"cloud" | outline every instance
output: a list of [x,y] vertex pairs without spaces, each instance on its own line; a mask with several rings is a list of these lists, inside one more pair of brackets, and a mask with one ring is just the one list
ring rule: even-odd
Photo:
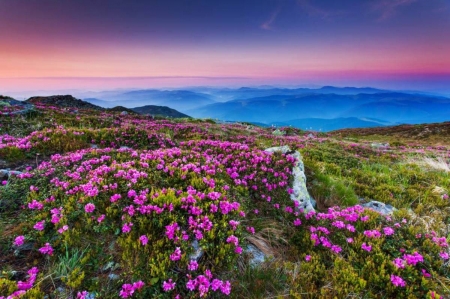
[[400,7],[408,6],[409,5],[413,3],[419,1],[417,0],[382,0],[374,5],[374,10],[380,13],[380,15],[378,19],[380,21],[386,20],[394,16],[397,12]]
[[260,25],[260,28],[266,30],[273,30],[272,24],[274,23],[278,16],[280,12],[281,8],[279,6],[277,9],[272,12],[269,18],[265,22]]
[[305,11],[308,15],[318,17],[323,19],[328,18],[333,15],[336,14],[326,10],[322,9],[315,5],[311,4],[310,0],[297,0],[297,4],[299,5],[301,9]]

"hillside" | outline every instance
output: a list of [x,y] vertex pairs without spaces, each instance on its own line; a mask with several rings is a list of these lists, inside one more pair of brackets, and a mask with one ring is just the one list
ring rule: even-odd
[[[0,297],[47,298],[375,298],[448,298],[450,294],[448,228],[450,224],[450,145],[433,145],[426,139],[409,140],[424,131],[424,127],[404,137],[407,127],[363,129],[323,133],[307,132],[290,127],[264,128],[246,124],[217,123],[195,119],[157,119],[142,115],[95,109],[81,109],[74,111],[37,101],[35,114],[23,115],[3,115],[0,120]],[[430,125],[429,129],[447,139],[448,123]],[[379,134],[397,140],[388,145],[378,142]]]
[[77,99],[70,95],[54,95],[56,96],[40,97],[32,97],[26,100],[26,102],[36,105],[42,104],[52,106],[62,107],[66,108],[87,109],[100,110],[104,110],[104,108],[97,106],[79,99]]
[[95,98],[85,98],[85,101],[107,108],[120,105],[129,108],[150,105],[157,105],[168,106],[174,109],[184,111],[215,103],[215,101],[208,95],[201,93],[184,90],[160,90],[152,89],[150,90],[138,90],[119,93],[102,95],[100,94]]
[[419,142],[431,145],[436,145],[441,144],[450,145],[450,122],[444,122],[442,123],[432,123],[412,125],[402,125],[386,127],[366,128],[344,129],[334,131],[329,133],[331,136],[350,138],[368,139],[389,142]]
[[146,114],[154,116],[161,116],[175,118],[191,118],[188,115],[181,113],[174,109],[164,106],[147,105],[145,106],[133,108],[131,110],[138,113],[142,114]]
[[450,113],[450,99],[441,97],[421,94],[413,94],[393,92],[344,94],[324,93],[288,95],[272,95],[230,100],[225,102],[215,103],[185,112],[194,117],[207,117],[224,120],[235,121],[261,122],[266,124],[283,123],[296,126],[294,122],[290,124],[290,120],[295,120],[308,127],[317,127],[317,122],[311,119],[335,119],[335,129],[347,127],[346,123],[339,124],[339,120],[351,118],[366,119],[375,119],[388,125],[407,123],[411,124],[448,121]]

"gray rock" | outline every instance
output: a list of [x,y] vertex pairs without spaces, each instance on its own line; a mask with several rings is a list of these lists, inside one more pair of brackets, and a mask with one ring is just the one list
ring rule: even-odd
[[119,114],[124,115],[128,115],[128,112],[127,111],[123,111]]
[[361,204],[363,207],[371,209],[383,215],[392,215],[396,208],[388,204],[383,203],[378,201],[369,201],[371,202]]
[[90,148],[95,149],[99,148],[98,147],[98,145],[96,144],[92,144],[91,142],[90,147]]
[[250,261],[249,259],[249,264],[254,267],[257,266],[261,264],[265,261],[266,257],[266,255],[259,249],[255,246],[251,244],[248,244],[244,251],[247,254],[251,256]]
[[7,180],[9,176],[9,171],[5,169],[0,169],[0,180]]
[[306,176],[304,170],[304,166],[301,154],[297,151],[291,151],[289,146],[283,146],[279,147],[272,147],[265,150],[267,152],[273,153],[276,152],[281,152],[295,158],[297,162],[293,168],[292,171],[294,178],[292,186],[293,192],[290,196],[291,200],[298,202],[298,208],[303,209],[305,213],[314,210],[315,201],[312,198],[309,193],[306,186]]
[[390,144],[388,143],[377,143],[375,142],[371,144],[371,147],[377,149],[385,149],[389,148]]
[[119,275],[112,273],[108,275],[108,278],[111,280],[117,280],[121,277]]
[[192,260],[196,260],[197,261],[202,257],[204,252],[202,248],[199,245],[198,241],[196,240],[194,240],[191,244],[194,250],[194,252],[188,257]]

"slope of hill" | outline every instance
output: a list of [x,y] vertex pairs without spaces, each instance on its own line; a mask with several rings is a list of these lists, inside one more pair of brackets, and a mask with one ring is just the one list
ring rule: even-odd
[[178,110],[185,111],[189,109],[194,109],[198,107],[214,103],[215,101],[208,95],[185,90],[155,90],[152,89],[148,90],[143,90],[131,91],[110,95],[104,98],[86,98],[85,100],[103,107],[110,107],[120,105],[129,108],[147,105],[159,105],[168,106]]
[[334,136],[340,138],[355,138],[381,141],[386,142],[397,143],[401,142],[405,144],[409,142],[425,142],[430,145],[440,145],[438,144],[450,145],[450,122],[445,122],[441,123],[432,123],[409,125],[404,125],[370,128],[364,128],[342,129],[330,132],[330,136]]
[[154,116],[161,116],[175,118],[189,118],[191,117],[187,115],[182,113],[174,109],[164,106],[147,105],[145,106],[132,108],[131,110],[140,114],[146,114]]
[[[398,143],[376,148],[361,134],[351,138],[330,134],[316,134],[289,128],[278,129],[187,119],[160,120],[141,115],[133,115],[101,110],[81,109],[75,114],[57,106],[36,105],[37,113],[26,115],[7,115],[0,117],[0,173],[0,297],[9,298],[177,298],[348,298],[449,298],[448,282],[450,251],[447,237],[450,214],[449,146],[432,146],[423,140],[408,144],[402,136],[394,136]],[[318,205],[308,212],[300,208],[301,200],[314,198]],[[436,124],[436,133],[440,132],[448,124]]]
[[131,109],[121,106],[114,106],[116,107],[105,109],[108,111],[113,112],[117,112],[133,114],[140,114],[135,111],[134,111]]
[[367,128],[384,126],[388,124],[388,123],[382,121],[364,118],[348,117],[350,118],[335,118],[331,119],[311,118],[291,120],[283,122],[274,122],[273,124],[277,126],[290,126],[298,128],[305,130],[320,131],[324,132],[331,131],[343,128]]
[[70,95],[57,95],[53,96],[43,97],[36,96],[38,97],[32,97],[26,100],[26,102],[34,104],[43,104],[47,105],[67,108],[86,109],[100,110],[104,110],[104,108],[98,106],[76,98]]

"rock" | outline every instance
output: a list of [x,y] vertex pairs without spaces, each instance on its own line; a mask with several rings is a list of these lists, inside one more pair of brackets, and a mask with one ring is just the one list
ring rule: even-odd
[[289,146],[282,146],[280,147],[272,147],[265,150],[267,152],[273,153],[276,152],[281,152],[290,156],[294,157],[297,161],[292,171],[294,178],[292,186],[293,192],[290,196],[291,200],[298,202],[298,208],[303,209],[305,213],[314,210],[315,200],[310,196],[306,186],[306,176],[304,172],[304,166],[301,154],[297,151],[291,151]]
[[108,275],[108,278],[111,280],[117,280],[121,277],[119,275],[112,273]]
[[128,115],[128,112],[127,111],[123,111],[119,114],[124,115]]
[[24,252],[26,251],[30,251],[34,249],[34,242],[28,242],[21,245],[22,246],[17,246],[13,245],[13,248],[15,248],[14,253],[15,256],[19,256],[20,255]]
[[4,169],[0,169],[0,181],[7,180],[9,176],[9,170]]
[[377,149],[385,149],[389,148],[390,144],[388,143],[377,143],[375,142],[371,144],[371,147]]
[[203,250],[199,245],[198,241],[196,240],[194,240],[191,244],[194,250],[194,252],[188,257],[192,260],[194,260],[198,261],[203,255]]
[[90,144],[90,148],[95,149],[99,148],[98,147],[98,145],[96,144]]
[[244,251],[247,254],[251,256],[250,261],[249,259],[249,264],[254,267],[257,266],[261,264],[265,261],[266,257],[266,255],[259,249],[255,246],[251,244],[248,244]]
[[392,215],[396,208],[388,204],[383,203],[378,201],[370,201],[370,202],[362,204],[360,205],[362,206],[373,210],[383,215]]

